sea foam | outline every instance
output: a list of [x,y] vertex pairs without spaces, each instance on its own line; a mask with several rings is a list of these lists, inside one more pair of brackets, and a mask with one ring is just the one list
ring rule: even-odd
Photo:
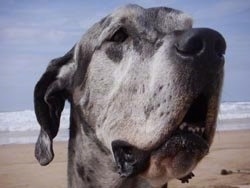
[[[0,144],[21,143],[34,143],[36,140],[39,133],[40,127],[36,119],[34,111],[30,110],[23,110],[25,111],[7,112],[0,112]],[[217,126],[217,130],[233,130],[250,129],[250,102],[225,102],[220,105],[220,109]],[[59,133],[56,138],[56,140],[68,140],[68,135],[69,119],[70,109],[67,108],[62,111]]]

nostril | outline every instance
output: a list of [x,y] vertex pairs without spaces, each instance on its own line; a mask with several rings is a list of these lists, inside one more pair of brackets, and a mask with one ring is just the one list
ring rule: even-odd
[[191,54],[198,54],[203,48],[203,42],[201,38],[199,37],[194,37],[190,39],[188,45],[190,46],[189,50]]
[[200,53],[203,49],[204,43],[203,45],[203,40],[198,36],[192,36],[187,38],[185,39],[187,40],[181,40],[177,42],[175,46],[178,53],[185,56],[193,56]]

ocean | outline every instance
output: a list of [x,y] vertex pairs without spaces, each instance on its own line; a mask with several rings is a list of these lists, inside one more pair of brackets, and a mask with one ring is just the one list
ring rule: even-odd
[[[37,123],[34,111],[30,110],[23,110],[25,111],[7,112],[0,112],[0,145],[6,144],[10,144],[35,143],[37,139],[39,132],[39,124]],[[217,131],[236,130],[241,130],[250,129],[250,102],[225,102],[221,103],[219,115],[217,125]],[[70,109],[64,109],[61,118],[61,122],[59,132],[54,141],[64,141],[68,140],[68,135],[69,119]]]

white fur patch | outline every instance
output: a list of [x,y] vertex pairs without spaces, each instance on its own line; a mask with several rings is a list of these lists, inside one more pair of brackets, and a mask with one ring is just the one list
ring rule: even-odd
[[71,76],[75,71],[77,67],[76,63],[73,61],[72,62],[61,67],[61,68],[57,77],[58,79],[63,78],[65,78]]
[[35,151],[35,155],[37,159],[41,165],[46,165],[52,161],[54,156],[53,151],[51,145],[52,147],[52,142],[49,137],[47,133],[42,128],[41,131],[37,141]]
[[183,13],[178,15],[178,19],[183,23],[179,25],[181,25],[184,27],[180,29],[187,29],[191,28],[193,24],[193,20],[191,16],[189,14]]

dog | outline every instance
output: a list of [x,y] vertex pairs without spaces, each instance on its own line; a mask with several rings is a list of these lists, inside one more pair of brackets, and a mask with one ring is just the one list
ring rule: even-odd
[[66,100],[70,102],[70,126],[68,148],[68,188],[75,188],[89,187],[96,188],[132,188],[167,187],[167,183],[172,179],[179,179],[183,182],[187,182],[193,175],[192,171],[203,157],[207,155],[215,133],[217,117],[224,72],[224,56],[226,48],[225,40],[221,34],[214,30],[207,28],[192,28],[192,18],[186,14],[178,10],[162,7],[144,9],[137,5],[128,5],[118,9],[92,26],[74,47],[62,57],[53,59],[36,85],[34,92],[34,104],[36,116],[41,128],[35,148],[35,156],[41,165],[47,165],[54,159],[53,140],[57,134],[60,123],[60,116]]

